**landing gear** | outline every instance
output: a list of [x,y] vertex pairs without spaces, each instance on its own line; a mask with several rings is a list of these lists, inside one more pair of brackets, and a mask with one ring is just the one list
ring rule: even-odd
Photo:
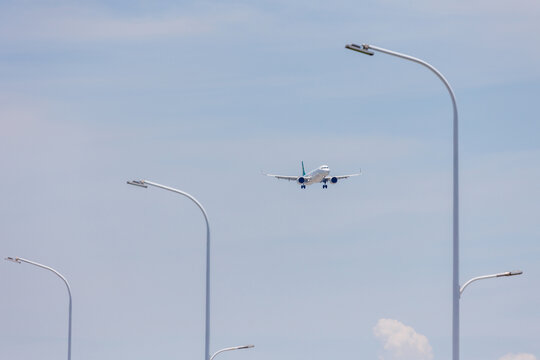
[[306,187],[306,185],[301,185],[301,189],[305,189]]
[[323,186],[323,189],[326,189],[328,186],[325,184],[323,184],[322,188]]

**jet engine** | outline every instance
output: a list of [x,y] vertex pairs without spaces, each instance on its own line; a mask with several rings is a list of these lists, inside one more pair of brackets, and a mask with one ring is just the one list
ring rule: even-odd
[[299,184],[304,184],[305,180],[305,178],[303,177],[299,177],[297,181]]
[[337,183],[338,180],[337,177],[332,177],[330,181],[332,181],[330,182],[334,184]]

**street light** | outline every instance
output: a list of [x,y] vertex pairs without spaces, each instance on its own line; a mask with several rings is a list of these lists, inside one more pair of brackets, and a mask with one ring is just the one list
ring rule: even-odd
[[225,348],[218,351],[213,354],[210,358],[210,360],[213,360],[215,356],[219,354],[220,353],[227,351],[245,349],[252,348],[255,346],[253,345],[243,345],[245,346],[240,346]]
[[475,277],[467,281],[460,289],[460,296],[464,291],[467,286],[473,282],[479,280],[491,278],[502,277],[514,276],[523,274],[523,271],[518,270],[520,271],[512,271],[494,274]]
[[458,160],[459,156],[458,147],[458,115],[457,106],[454,93],[450,85],[443,75],[438,70],[428,63],[424,61],[411,56],[366,44],[361,45],[351,44],[347,44],[346,48],[368,55],[374,55],[373,50],[421,64],[431,70],[444,84],[450,95],[453,107],[453,277],[452,284],[453,306],[452,337],[453,341],[452,352],[452,360],[459,360],[459,300],[460,296],[459,273],[459,191]]
[[67,288],[68,293],[69,297],[69,314],[68,337],[68,360],[72,359],[71,358],[71,341],[72,319],[72,299],[71,290],[68,282],[65,277],[55,270],[50,267],[41,264],[25,259],[17,257],[13,258],[8,256],[5,260],[13,262],[18,263],[24,262],[50,271],[54,273],[63,280]]
[[201,203],[196,200],[192,195],[177,189],[169,187],[146,180],[135,180],[131,181],[127,181],[128,184],[145,188],[149,185],[180,194],[192,200],[199,208],[203,214],[206,224],[207,233],[206,254],[206,288],[205,321],[205,356],[204,360],[209,360],[210,323],[210,228],[207,214]]

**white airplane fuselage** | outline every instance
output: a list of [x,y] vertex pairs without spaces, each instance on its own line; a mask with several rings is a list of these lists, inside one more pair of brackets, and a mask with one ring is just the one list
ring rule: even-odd
[[309,185],[322,182],[325,177],[329,175],[330,171],[330,170],[327,165],[323,165],[316,169],[311,171],[304,176],[302,177],[306,180],[302,183],[305,185]]

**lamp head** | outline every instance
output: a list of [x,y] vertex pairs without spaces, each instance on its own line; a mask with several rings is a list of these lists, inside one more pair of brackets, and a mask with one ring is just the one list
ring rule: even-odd
[[15,263],[19,263],[19,264],[22,262],[18,259],[20,258],[15,257],[17,258],[8,257],[6,258],[5,259],[5,260],[15,262]]
[[523,271],[519,270],[515,270],[517,271],[511,271],[503,273],[497,276],[514,276],[523,274]]
[[253,345],[245,345],[243,346],[239,346],[238,349],[243,349],[252,348],[255,346]]
[[127,185],[128,184],[145,188],[149,187],[144,183],[144,180],[133,180],[131,181],[127,181]]
[[362,53],[367,55],[372,56],[374,55],[374,52],[369,50],[369,45],[365,44],[361,45],[353,44],[347,44],[345,47],[345,48]]

